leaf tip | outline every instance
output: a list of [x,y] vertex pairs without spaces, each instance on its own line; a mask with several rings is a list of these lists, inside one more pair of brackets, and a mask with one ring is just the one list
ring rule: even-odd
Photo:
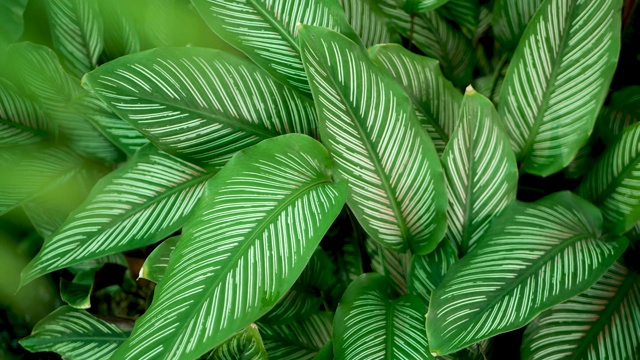
[[468,85],[466,88],[465,93],[467,95],[471,95],[475,93],[476,93],[476,92],[472,85]]

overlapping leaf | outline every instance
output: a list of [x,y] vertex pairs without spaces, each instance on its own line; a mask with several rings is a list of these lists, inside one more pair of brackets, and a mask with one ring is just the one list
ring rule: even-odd
[[470,39],[474,38],[479,25],[480,17],[480,4],[478,0],[449,0],[441,7],[439,7],[437,11],[446,18],[458,24],[464,34]]
[[492,22],[494,37],[506,50],[514,50],[517,46],[520,39],[528,24],[543,0],[496,0],[494,5],[493,12],[494,13]]
[[405,0],[402,5],[402,9],[408,13],[411,14],[419,12],[434,10],[446,4],[450,0]]
[[441,154],[457,123],[460,104],[462,100],[460,92],[442,75],[438,62],[429,58],[417,55],[397,45],[381,45],[372,47],[369,51],[370,57],[374,63],[388,72],[396,81],[402,85],[411,99],[416,110],[416,115],[422,126],[426,130],[433,142],[439,154]]
[[297,132],[315,136],[315,115],[311,101],[277,82],[253,64],[236,56],[212,49],[196,48],[161,48],[131,55],[118,59],[102,66],[85,77],[85,84],[101,98],[111,109],[141,132],[162,150],[216,168],[221,167],[237,151],[257,143],[264,139],[286,133]]
[[43,274],[91,259],[118,252],[135,249],[156,242],[177,230],[185,223],[201,193],[205,181],[213,175],[200,168],[159,151],[149,144],[142,149],[124,166],[114,171],[98,183],[84,203],[74,210],[58,231],[48,238],[39,253],[22,272],[22,285]]
[[591,1],[587,0],[551,0],[542,3],[523,35],[511,62],[501,91],[499,109],[515,151],[524,171],[535,175],[546,176],[561,170],[572,160],[591,132],[600,108],[604,101],[616,66],[620,45],[620,0]]
[[348,180],[350,190],[348,204],[362,226],[373,239],[401,253],[409,248],[415,253],[423,254],[433,250],[442,238],[446,227],[446,197],[441,167],[433,144],[418,122],[410,100],[400,85],[391,80],[362,53],[357,45],[342,35],[323,28],[304,26],[299,29],[304,64],[308,74],[319,118],[319,127],[322,139],[336,162],[336,177]]
[[378,44],[394,42],[399,42],[400,38],[392,22],[382,12],[377,5],[377,0],[338,0],[344,10],[348,22],[361,39],[366,47]]
[[365,358],[370,359],[388,359],[409,360],[432,359],[424,334],[425,330],[424,316],[427,308],[416,295],[409,294],[394,300],[389,300],[388,295],[389,288],[385,278],[378,274],[364,274],[355,280],[346,291],[336,311],[334,322],[334,354],[336,359],[348,360]]
[[[304,135],[290,134],[266,140],[239,153],[207,184],[205,194],[194,216],[187,224],[171,257],[164,278],[156,287],[154,301],[148,311],[137,321],[132,336],[115,354],[116,358],[133,359],[181,358],[194,359],[264,315],[293,284],[303,270],[321,239],[344,205],[347,189],[344,183],[334,183],[331,179],[331,159],[320,143]],[[167,330],[158,333],[159,328]]]
[[371,260],[371,266],[372,270],[385,277],[396,295],[401,296],[407,294],[407,280],[411,259],[410,253],[398,253],[378,244],[370,238],[367,238],[365,245],[369,256]]
[[562,358],[585,359],[637,359],[640,343],[640,316],[640,277],[638,273],[616,262],[599,281],[583,293],[542,313],[527,326],[522,343],[522,359],[539,359]]
[[332,317],[331,313],[325,312],[318,312],[305,319],[293,323],[281,325],[274,325],[260,324],[259,327],[263,336],[264,344],[270,359],[289,360],[308,360],[313,359],[332,338]]
[[156,283],[160,282],[164,276],[166,269],[168,265],[171,253],[173,252],[179,240],[179,236],[175,236],[165,240],[153,250],[146,259],[142,266],[141,266],[138,278],[146,279]]
[[52,124],[46,120],[44,113],[39,105],[22,95],[11,83],[4,79],[0,78],[0,147],[30,144],[37,142],[46,137],[53,135],[54,130]]
[[583,179],[577,191],[579,195],[590,201],[601,209],[608,228],[616,234],[622,234],[631,229],[640,218],[640,124],[636,124],[627,128],[617,142],[606,150]]
[[594,284],[618,258],[629,244],[626,238],[604,240],[602,234],[603,220],[598,209],[584,200],[568,192],[562,192],[551,195],[531,204],[514,202],[500,215],[493,220],[489,229],[471,252],[453,265],[438,288],[432,293],[427,320],[427,331],[431,352],[438,354],[449,354],[494,335],[524,326],[540,313],[581,293]]
[[350,26],[341,7],[337,0],[302,0],[290,1],[268,0],[192,0],[193,4],[209,26],[217,35],[243,52],[251,59],[282,83],[300,91],[306,95],[310,95],[309,85],[301,60],[301,51],[296,39],[297,35],[296,26],[301,23],[309,25],[322,26],[343,33],[355,41],[361,41]]
[[236,334],[212,351],[206,360],[234,360],[238,359],[249,360],[262,360],[267,359],[267,353],[264,347],[258,328],[253,323],[241,331]]
[[425,255],[415,255],[411,258],[410,269],[408,275],[407,286],[410,293],[418,295],[427,306],[430,301],[431,293],[439,286],[449,269],[458,259],[456,248],[449,241],[442,241],[434,251]]
[[135,16],[143,11],[144,2],[121,0],[97,0],[99,7],[99,12],[103,22],[104,30],[104,45],[103,62],[107,62],[128,54],[132,54],[138,52],[142,49],[142,40]]
[[516,161],[507,137],[502,128],[499,116],[490,101],[468,86],[462,105],[459,124],[441,157],[445,174],[449,204],[447,214],[448,226],[445,238],[456,246],[461,256],[469,252],[486,231],[492,219],[502,211],[516,196],[518,173]]
[[613,144],[619,137],[625,128],[635,123],[640,122],[640,86],[631,86],[623,89],[612,94],[610,103],[601,110],[597,124],[600,137],[609,145]]

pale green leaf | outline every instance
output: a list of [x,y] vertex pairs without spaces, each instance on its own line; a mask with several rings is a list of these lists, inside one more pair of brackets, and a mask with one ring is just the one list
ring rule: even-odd
[[415,115],[411,101],[402,88],[372,63],[357,45],[342,35],[323,28],[303,26],[299,30],[304,63],[308,74],[318,113],[321,138],[331,153],[336,163],[336,177],[347,180],[350,190],[347,202],[360,224],[373,239],[398,252],[403,252],[409,249],[415,253],[427,253],[434,249],[442,238],[446,229],[446,196],[442,169],[432,141],[422,129]]
[[165,240],[152,251],[146,259],[141,268],[139,273],[138,278],[146,279],[155,283],[159,283],[164,276],[171,254],[174,250],[179,240],[180,236],[174,236]]
[[348,360],[362,359],[365,354],[367,359],[388,359],[409,360],[432,359],[425,336],[425,325],[424,318],[427,308],[417,296],[411,294],[392,300],[388,298],[390,288],[384,277],[378,274],[364,274],[355,280],[346,291],[336,311],[334,322],[334,353],[336,359]]
[[41,275],[87,260],[152,244],[170,235],[184,224],[190,215],[202,191],[205,181],[213,175],[200,168],[159,151],[149,144],[142,149],[122,167],[116,170],[101,180],[93,189],[84,203],[71,213],[63,225],[47,239],[39,253],[23,271],[21,281],[22,285]]
[[454,246],[448,241],[442,241],[434,251],[425,255],[413,255],[411,259],[410,268],[407,279],[407,285],[409,292],[418,295],[427,306],[430,300],[431,294],[440,284],[452,265],[458,260],[457,252]]
[[40,106],[23,95],[7,80],[0,78],[0,147],[31,144],[53,135],[54,131],[52,124],[48,122]]
[[297,132],[315,136],[316,120],[312,102],[294,91],[275,81],[265,72],[248,61],[217,50],[200,48],[160,48],[123,57],[102,66],[85,77],[83,82],[117,114],[131,124],[163,151],[217,168],[222,167],[235,152],[271,137],[292,132]]
[[589,359],[611,359],[628,360],[637,359],[640,340],[640,278],[638,273],[616,262],[599,281],[583,293],[542,313],[527,326],[522,343],[522,359],[550,359],[554,358]]
[[640,122],[640,86],[631,86],[615,92],[612,94],[610,103],[601,109],[597,124],[599,135],[608,146],[615,143],[622,133],[625,128],[635,123]]
[[76,309],[69,306],[63,306],[52,313],[42,320],[35,326],[31,335],[19,341],[22,346],[32,352],[55,352],[61,355],[63,359],[84,360],[108,359],[117,347],[127,338],[127,334],[113,325],[94,317],[85,311]]
[[213,350],[206,360],[264,360],[268,358],[261,336],[256,325],[252,324],[234,335],[229,339]]
[[620,0],[593,1],[589,0],[550,0],[542,3],[523,35],[509,66],[500,95],[499,110],[508,131],[512,145],[524,171],[539,176],[547,176],[557,172],[569,164],[592,131],[596,118],[607,94],[616,65],[620,47]]
[[391,20],[387,18],[377,5],[377,0],[339,0],[339,1],[345,12],[346,17],[350,25],[362,40],[365,46],[368,47],[377,44],[396,42],[400,42],[401,40]]
[[604,237],[602,217],[598,209],[581,198],[568,192],[559,192],[532,203],[514,202],[492,221],[491,226],[472,251],[453,265],[438,288],[432,293],[427,320],[427,333],[431,352],[440,355],[449,354],[492,336],[525,326],[540,313],[585,291],[598,280],[626,249],[628,242],[626,238],[609,239]]
[[410,252],[404,253],[398,253],[378,244],[370,238],[367,238],[365,244],[367,252],[371,260],[371,268],[379,274],[385,276],[395,295],[400,296],[407,294],[407,278],[410,266],[411,256]]
[[27,6],[29,0],[4,0],[0,2],[0,41],[4,40],[10,43],[19,39],[23,33],[24,25],[23,14]]
[[332,317],[331,313],[325,312],[318,312],[305,319],[293,323],[281,325],[276,325],[258,324],[263,337],[265,349],[266,349],[270,359],[287,360],[312,360],[332,338]]
[[496,40],[506,51],[512,51],[517,47],[518,43],[528,24],[543,1],[544,0],[496,0],[494,4],[492,26],[493,24],[493,33]]
[[502,127],[500,119],[491,102],[468,86],[462,105],[459,124],[445,150],[442,157],[443,168],[445,173],[449,203],[447,214],[448,226],[445,238],[457,247],[459,255],[463,256],[471,250],[486,231],[492,219],[516,198],[518,171],[515,157]]
[[[264,315],[293,284],[303,270],[323,236],[343,208],[347,190],[346,184],[331,182],[332,163],[326,150],[316,141],[304,135],[290,134],[266,140],[237,154],[206,186],[206,190],[193,217],[189,220],[171,257],[164,278],[156,287],[152,305],[136,323],[132,336],[115,354],[116,358],[131,359],[150,358],[169,358],[194,359]],[[157,332],[158,327],[167,331]]]

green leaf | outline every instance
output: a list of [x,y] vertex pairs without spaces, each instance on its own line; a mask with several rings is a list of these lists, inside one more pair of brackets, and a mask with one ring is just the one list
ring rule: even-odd
[[497,113],[491,102],[468,86],[462,105],[459,124],[443,154],[442,161],[446,179],[449,204],[447,214],[448,226],[445,238],[457,247],[460,257],[468,253],[486,231],[492,219],[516,198],[518,175],[517,163]]
[[95,274],[98,269],[94,269],[92,270],[84,271],[77,274],[71,281],[61,278],[60,281],[60,291],[61,299],[72,307],[79,309],[87,309],[91,307],[90,297],[93,290],[94,278]]
[[400,85],[390,79],[370,61],[357,45],[342,35],[323,28],[303,26],[299,30],[304,64],[309,76],[319,118],[320,135],[336,163],[336,177],[348,181],[350,191],[347,202],[361,225],[373,239],[398,252],[404,252],[408,247],[415,253],[427,253],[435,248],[446,230],[446,197],[441,166],[432,142],[420,126],[409,98]]
[[543,1],[544,0],[496,0],[494,4],[492,24],[494,36],[497,42],[507,51],[513,51],[517,46],[528,24]]
[[601,279],[585,292],[544,312],[528,325],[524,335],[522,346],[522,359],[541,359],[562,358],[585,359],[635,359],[638,355],[637,351],[640,347],[640,338],[638,334],[640,326],[640,274],[616,262]]
[[127,338],[127,334],[113,325],[94,317],[85,311],[75,309],[69,306],[64,306],[54,311],[35,326],[31,335],[19,341],[22,346],[32,352],[56,352],[66,359],[83,360],[108,359],[118,346]]
[[452,353],[486,338],[524,326],[541,312],[583,292],[596,282],[625,250],[629,242],[624,237],[606,241],[602,235],[603,221],[597,208],[568,191],[550,195],[534,203],[513,203],[492,221],[490,228],[472,251],[453,265],[438,288],[432,293],[427,320],[427,333],[432,353],[443,355]]
[[[149,309],[136,323],[132,336],[115,354],[115,358],[171,358],[194,359],[212,347],[218,345],[235,333],[264,315],[293,284],[303,270],[323,236],[340,212],[345,201],[347,189],[343,182],[333,183],[331,179],[331,159],[320,143],[304,135],[292,134],[269,139],[238,153],[208,184],[193,218],[188,222],[172,255],[164,278],[155,289],[154,301]],[[159,334],[157,328],[168,329]]]
[[229,339],[212,351],[206,360],[236,360],[240,359],[245,360],[262,360],[267,359],[267,353],[264,347],[262,339],[257,327],[253,324],[251,324],[244,329],[234,335]]
[[592,131],[598,113],[605,99],[616,65],[620,47],[620,0],[608,0],[596,2],[587,0],[553,0],[544,2],[528,26],[511,61],[500,95],[499,110],[511,139],[511,143],[524,171],[539,176],[547,176],[557,172],[569,164]]
[[410,293],[418,295],[427,306],[430,301],[431,293],[439,286],[452,265],[458,260],[457,252],[454,246],[448,241],[442,241],[434,251],[425,255],[413,255],[411,259],[409,274],[408,275],[407,286]]
[[326,343],[313,359],[314,360],[332,360],[334,359],[333,352],[333,343],[330,339],[330,341]]
[[480,20],[480,5],[478,0],[449,0],[441,7],[439,7],[437,11],[444,17],[458,24],[462,31],[468,38],[473,39],[477,31]]
[[0,41],[4,40],[10,43],[19,39],[23,32],[24,27],[23,14],[28,4],[28,0],[4,0],[0,2]]
[[611,95],[611,101],[607,106],[603,107],[600,113],[597,124],[599,135],[608,146],[615,143],[622,133],[625,128],[635,123],[640,122],[640,86],[631,86],[615,92]]
[[34,143],[51,136],[54,131],[52,124],[48,122],[40,106],[21,94],[11,83],[0,77],[0,147],[30,144]]
[[359,36],[366,47],[378,44],[394,42],[400,42],[401,40],[393,24],[382,12],[377,5],[377,0],[338,0],[345,12],[346,17],[350,25]]
[[96,0],[51,0],[46,3],[49,22],[50,23],[54,49],[60,54],[67,69],[79,79],[86,73],[96,68],[104,46],[103,35],[103,25]]
[[138,278],[146,279],[155,283],[159,283],[164,277],[169,261],[171,254],[174,250],[179,240],[180,236],[174,236],[165,240],[152,251],[146,259],[141,268],[139,273]]
[[286,2],[270,0],[263,1],[253,0],[233,0],[229,1],[211,0],[192,0],[192,2],[207,24],[218,36],[244,53],[259,66],[266,70],[277,80],[308,96],[310,95],[309,85],[301,60],[301,50],[296,40],[297,34],[296,26],[300,23],[325,27],[343,33],[355,41],[361,41],[350,26],[341,7],[337,0],[299,0]]
[[432,140],[439,154],[442,153],[457,123],[460,104],[462,100],[462,95],[442,74],[437,61],[411,52],[398,45],[379,45],[372,47],[369,51],[371,60],[377,65],[388,72],[404,89],[411,99],[418,119]]
[[433,10],[442,6],[446,4],[449,0],[406,0],[401,6],[403,10],[410,14],[413,14],[419,12],[423,12]]
[[127,56],[105,64],[85,77],[83,82],[117,114],[131,124],[163,151],[217,168],[222,167],[235,152],[271,137],[291,132],[298,132],[315,136],[316,121],[312,101],[278,83],[259,68],[245,60],[217,50],[200,48],[161,48]]
[[119,252],[135,249],[158,241],[170,235],[184,224],[190,215],[202,191],[205,181],[213,175],[198,167],[161,152],[149,145],[139,151],[127,164],[108,175],[97,184],[83,204],[73,211],[62,226],[46,240],[40,252],[22,272],[22,285],[41,275],[87,260]]
[[571,162],[564,170],[564,174],[565,178],[572,179],[577,179],[582,177],[592,168],[595,161],[594,157],[591,154],[592,151],[593,135],[588,142],[582,147],[580,149],[573,160]]
[[332,317],[331,313],[325,312],[317,312],[308,318],[297,322],[281,325],[276,325],[258,324],[263,337],[265,349],[266,349],[270,359],[287,360],[309,360],[315,357],[327,343],[330,343],[332,336]]
[[346,291],[338,307],[334,320],[334,350],[335,358],[347,360],[354,359],[362,359],[364,354],[370,359],[405,359],[409,360],[434,359],[429,353],[425,335],[425,327],[424,318],[427,308],[417,296],[410,294],[394,300],[388,299],[389,287],[384,277],[378,274],[364,274],[354,281]]
[[577,193],[597,206],[601,209],[607,228],[615,234],[622,234],[631,229],[640,218],[640,122],[627,128],[617,142],[606,150],[583,179],[578,188]]
[[128,0],[97,0],[101,17],[103,21],[104,31],[104,45],[103,62],[107,62],[128,54],[132,54],[141,51],[141,38],[138,28],[138,23],[134,16],[142,10],[143,2],[132,2]]
[[407,276],[409,271],[411,255],[410,253],[398,253],[378,244],[370,238],[367,238],[365,244],[367,252],[371,259],[371,268],[379,274],[385,276],[395,295],[400,296],[407,294]]

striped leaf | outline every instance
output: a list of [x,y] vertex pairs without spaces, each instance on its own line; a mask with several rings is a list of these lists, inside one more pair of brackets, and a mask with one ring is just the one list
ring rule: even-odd
[[374,63],[388,72],[404,89],[411,99],[416,110],[416,115],[422,126],[427,132],[435,145],[438,155],[442,153],[457,123],[460,104],[462,100],[462,95],[442,74],[438,62],[432,59],[415,54],[398,45],[380,45],[372,47],[369,51],[370,57]]
[[605,100],[616,65],[620,46],[620,0],[591,1],[587,0],[551,0],[543,3],[525,31],[510,64],[501,90],[499,112],[503,119],[514,149],[524,171],[539,176],[547,176],[560,170],[569,164],[590,134],[601,106]]
[[281,325],[276,325],[258,324],[263,337],[265,349],[266,349],[270,359],[287,360],[308,360],[313,359],[327,343],[330,343],[332,336],[332,315],[328,312],[317,312],[308,318],[293,323]]
[[164,277],[169,261],[171,254],[174,250],[179,240],[180,236],[174,236],[165,240],[152,251],[146,259],[142,266],[141,266],[138,278],[146,279],[155,283],[159,283]]
[[37,142],[44,138],[52,136],[54,131],[52,124],[46,120],[44,113],[39,105],[22,95],[11,83],[0,77],[0,147],[30,144]]
[[516,48],[528,24],[543,1],[544,0],[496,0],[494,4],[492,26],[493,24],[493,33],[496,40],[505,50],[512,51]]
[[350,190],[347,202],[361,225],[373,239],[398,252],[403,252],[410,248],[412,252],[420,254],[427,253],[434,249],[446,230],[446,197],[441,167],[433,143],[421,128],[410,100],[400,85],[390,79],[370,61],[357,45],[342,35],[323,28],[303,26],[299,30],[304,64],[308,74],[318,113],[320,135],[336,163],[336,177],[348,180]]
[[480,20],[480,4],[478,0],[448,0],[443,6],[438,8],[438,12],[444,17],[458,24],[462,31],[468,38],[473,39],[477,31]]
[[361,39],[366,47],[378,44],[394,42],[400,42],[401,40],[393,24],[384,14],[377,5],[377,0],[338,0],[344,10],[348,22]]
[[315,136],[315,115],[311,101],[275,81],[258,67],[243,59],[217,50],[200,48],[161,48],[127,56],[105,64],[84,78],[85,84],[117,114],[131,124],[163,151],[201,163],[214,168],[222,167],[234,153],[267,138],[291,132],[298,132]]
[[440,355],[449,354],[489,337],[524,326],[540,313],[583,292],[596,282],[626,249],[628,242],[626,238],[608,239],[602,234],[603,220],[597,208],[568,191],[550,195],[534,203],[513,203],[492,221],[490,228],[472,251],[452,266],[440,285],[432,294],[427,319],[427,332],[431,352]]
[[[194,359],[264,315],[293,284],[303,270],[321,239],[344,205],[347,189],[345,184],[331,182],[331,161],[325,149],[316,141],[304,135],[291,134],[264,141],[239,153],[207,184],[205,194],[193,217],[187,224],[171,257],[164,278],[155,289],[154,301],[148,310],[136,323],[132,336],[115,354],[115,358],[130,359],[175,358]],[[157,328],[168,329],[159,333]]]
[[440,284],[452,265],[459,259],[455,248],[449,241],[442,241],[439,245],[433,252],[425,255],[413,255],[411,259],[410,268],[407,278],[407,286],[410,293],[418,295],[422,300],[425,305],[429,305],[431,294]]
[[463,256],[471,250],[486,231],[492,219],[497,215],[510,203],[515,200],[518,180],[518,171],[515,157],[502,127],[498,114],[490,101],[469,86],[463,101],[459,124],[443,154],[442,161],[445,174],[449,204],[447,215],[448,228],[445,238],[457,247],[459,255]]
[[107,359],[122,342],[127,338],[127,334],[113,325],[94,317],[85,311],[76,309],[69,306],[63,306],[50,314],[35,326],[31,335],[19,341],[22,346],[32,352],[55,352],[61,355],[63,359],[84,360]]
[[192,0],[193,4],[210,28],[224,40],[240,50],[261,67],[269,72],[275,79],[308,96],[310,95],[309,85],[301,59],[301,49],[297,42],[297,32],[296,27],[299,23],[326,27],[345,34],[355,41],[361,41],[350,26],[341,7],[337,0],[297,0],[291,1],[267,0]]
[[96,0],[51,0],[46,3],[47,11],[51,30],[54,49],[60,54],[67,69],[79,79],[86,73],[96,68],[104,46],[103,37],[103,25]]
[[127,0],[97,0],[101,17],[103,21],[104,33],[104,50],[102,58],[103,62],[107,62],[128,54],[132,54],[140,51],[142,46],[142,41],[135,16],[138,12],[142,11],[143,2],[134,2]]
[[449,0],[405,0],[402,5],[402,9],[408,13],[413,14],[419,12],[434,10],[446,4]]
[[626,129],[618,141],[605,151],[583,179],[577,190],[578,194],[593,203],[601,209],[607,228],[615,234],[622,234],[631,229],[640,218],[640,124],[634,124]]
[[367,238],[365,244],[367,252],[371,260],[371,269],[386,278],[395,295],[400,296],[407,294],[407,278],[409,270],[411,257],[411,253],[398,253],[378,244],[370,238]]
[[153,146],[149,145],[142,149],[124,166],[116,170],[100,181],[93,189],[83,204],[73,211],[62,226],[46,240],[40,252],[22,272],[21,285],[26,284],[38,276],[88,260],[115,253],[134,249],[151,244],[170,235],[185,223],[201,193],[205,181],[213,175],[198,167],[156,150]]
[[9,43],[16,41],[21,37],[24,27],[23,14],[28,4],[28,0],[4,0],[0,2],[0,41],[4,40]]
[[383,276],[369,273],[361,276],[352,283],[345,293],[336,311],[333,330],[334,334],[334,354],[336,359],[348,360],[355,359],[388,359],[409,360],[434,359],[429,353],[426,339],[424,318],[427,308],[417,296],[409,294],[391,301],[388,297],[389,291],[389,285]]
[[597,122],[598,132],[600,136],[607,145],[615,143],[622,133],[625,128],[635,123],[640,122],[640,86],[631,86],[615,92],[612,94],[610,103],[606,106],[602,108]]
[[267,359],[267,353],[264,347],[262,339],[257,327],[253,323],[234,335],[211,352],[211,353],[207,358],[207,360],[236,360],[240,359],[245,360],[262,360]]
[[640,316],[640,277],[638,273],[616,262],[601,279],[585,292],[544,312],[528,325],[524,335],[521,352],[523,359],[613,359],[628,360],[637,359],[640,342]]

